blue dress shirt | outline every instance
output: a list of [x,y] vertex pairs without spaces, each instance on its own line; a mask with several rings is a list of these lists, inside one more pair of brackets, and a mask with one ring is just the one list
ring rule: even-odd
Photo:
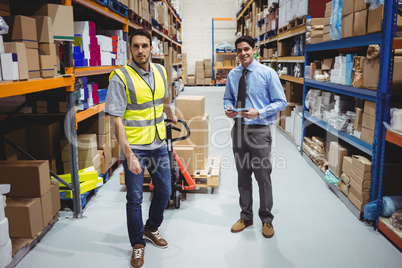
[[[248,119],[244,118],[244,124],[255,125],[268,125],[275,124],[277,112],[284,110],[287,105],[285,94],[279,78],[276,72],[272,69],[254,60],[248,67],[246,96],[245,108],[253,108],[259,112],[259,117],[252,119]],[[244,67],[241,65],[229,72],[223,100],[225,111],[230,105],[237,109],[236,105],[238,93],[238,84]]]

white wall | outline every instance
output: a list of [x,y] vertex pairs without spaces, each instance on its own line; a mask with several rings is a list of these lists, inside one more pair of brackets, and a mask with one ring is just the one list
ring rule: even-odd
[[[190,75],[194,75],[195,71],[195,61],[206,59],[211,59],[212,55],[212,18],[230,17],[234,19],[236,15],[235,4],[236,0],[202,0],[183,0],[182,5],[182,39],[183,41],[182,52],[187,53],[188,73]],[[214,33],[215,39],[215,46],[221,42],[225,41],[234,44],[235,40],[236,26],[236,20],[232,21],[226,22],[223,21],[219,22],[215,22],[215,29]]]

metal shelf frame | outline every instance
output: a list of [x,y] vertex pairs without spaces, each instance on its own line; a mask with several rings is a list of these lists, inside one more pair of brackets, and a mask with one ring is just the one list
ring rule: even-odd
[[332,133],[333,131],[326,123],[321,120],[315,118],[306,112],[305,99],[309,88],[317,88],[328,91],[372,101],[376,102],[376,120],[374,137],[372,146],[349,135],[341,133],[337,131],[333,133],[353,146],[372,156],[372,172],[370,196],[370,201],[380,199],[380,204],[377,212],[376,229],[378,226],[383,190],[385,166],[385,129],[383,122],[389,123],[390,117],[390,104],[392,83],[393,65],[393,40],[395,36],[398,10],[398,0],[385,0],[384,9],[383,20],[380,33],[369,34],[367,35],[307,45],[305,49],[305,65],[309,64],[310,52],[333,50],[367,46],[373,44],[380,44],[380,70],[377,91],[349,87],[325,82],[321,82],[310,79],[305,79],[303,90],[303,125],[302,142],[306,134],[306,120],[310,121]]

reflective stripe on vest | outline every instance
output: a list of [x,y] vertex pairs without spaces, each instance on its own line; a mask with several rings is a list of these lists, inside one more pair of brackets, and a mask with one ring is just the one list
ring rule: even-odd
[[109,79],[115,74],[121,79],[125,86],[127,99],[127,106],[123,120],[129,144],[142,145],[150,144],[154,141],[157,132],[160,139],[164,140],[166,136],[165,130],[165,126],[163,118],[163,100],[168,96],[165,96],[166,72],[162,66],[151,63],[151,68],[153,68],[153,72],[155,84],[155,89],[153,94],[150,87],[138,73],[131,67],[126,65],[116,70],[111,73]]

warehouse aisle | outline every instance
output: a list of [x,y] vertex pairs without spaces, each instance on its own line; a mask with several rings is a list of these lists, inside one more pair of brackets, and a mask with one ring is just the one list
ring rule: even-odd
[[[170,244],[168,249],[159,249],[147,244],[145,255],[145,267],[154,268],[202,268],[278,267],[282,268],[303,267],[309,268],[316,267],[399,267],[402,262],[402,254],[379,233],[374,231],[372,227],[357,220],[300,155],[292,143],[274,128],[272,152],[273,161],[274,215],[275,236],[271,239],[264,239],[261,233],[261,223],[256,212],[253,226],[238,234],[232,234],[229,227],[239,219],[238,193],[236,183],[236,175],[230,143],[230,123],[224,116],[222,107],[223,87],[185,87],[184,95],[206,95],[206,111],[211,116],[210,156],[223,156],[220,187],[211,194],[211,190],[188,193],[179,210],[170,209],[165,212],[165,220],[160,230]],[[75,267],[129,267],[131,252],[127,236],[125,214],[125,187],[119,185],[119,179],[117,174],[103,186],[84,212],[84,219],[73,220],[63,216],[37,246],[19,263],[18,268],[52,267],[70,268]],[[143,214],[145,218],[149,205],[150,192],[145,192],[144,195]],[[258,188],[254,182],[254,211],[258,212]]]

